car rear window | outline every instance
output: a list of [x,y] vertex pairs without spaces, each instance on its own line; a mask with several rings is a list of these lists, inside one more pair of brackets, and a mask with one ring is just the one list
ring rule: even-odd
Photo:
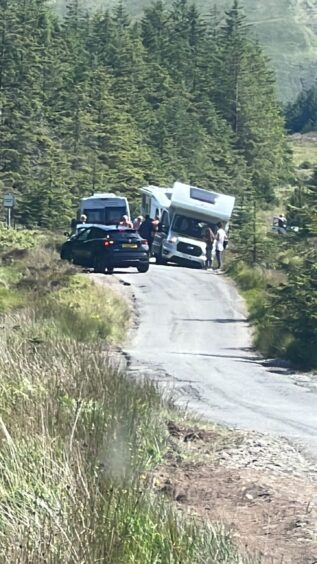
[[108,232],[109,237],[115,241],[120,241],[132,239],[140,239],[140,236],[137,231],[133,230],[123,230],[117,229],[119,230]]

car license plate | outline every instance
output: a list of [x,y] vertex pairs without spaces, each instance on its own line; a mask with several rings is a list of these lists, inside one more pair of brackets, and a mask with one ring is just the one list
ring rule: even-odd
[[122,247],[125,248],[135,249],[139,246],[137,244],[129,243],[125,243],[127,244],[122,244]]

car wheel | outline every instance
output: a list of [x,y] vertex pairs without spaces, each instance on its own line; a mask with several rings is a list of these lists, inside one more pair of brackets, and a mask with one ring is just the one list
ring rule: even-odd
[[113,267],[107,267],[107,273],[109,274],[113,274],[113,269],[114,271]]
[[105,273],[106,266],[105,261],[103,257],[96,257],[94,265],[94,272],[97,273]]
[[156,264],[161,265],[165,265],[167,264],[167,260],[162,256],[162,251],[160,251],[160,254],[156,256]]
[[147,272],[149,269],[149,264],[143,264],[145,265],[141,265],[137,267],[138,272],[143,273]]
[[77,266],[81,266],[80,260],[72,257],[70,257],[69,260],[73,262],[73,264]]
[[156,260],[156,264],[163,265],[167,264],[167,260],[163,257],[163,250],[162,245],[159,250],[159,253],[155,256]]

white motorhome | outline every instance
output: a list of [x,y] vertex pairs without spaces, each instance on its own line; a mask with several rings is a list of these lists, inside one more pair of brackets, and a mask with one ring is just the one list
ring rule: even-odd
[[[222,222],[228,231],[228,223],[233,210],[235,198],[228,195],[220,194],[196,187],[177,182],[173,186],[168,201],[168,205],[161,209],[159,231],[155,237],[152,247],[153,253],[158,263],[173,262],[184,264],[195,264],[204,267],[206,258],[206,245],[203,240],[203,231],[206,226],[210,226],[215,233],[218,222]],[[157,193],[152,197],[157,199]]]
[[161,218],[163,210],[168,208],[170,205],[172,193],[172,187],[161,187],[150,185],[151,186],[142,187],[140,190],[142,194],[142,202],[141,209],[143,216],[149,215],[153,219],[157,217]]
[[123,215],[127,215],[130,219],[130,212],[127,198],[110,193],[96,193],[92,196],[83,198],[80,201],[80,214],[85,214],[87,217],[87,223],[109,225],[114,225],[119,223]]

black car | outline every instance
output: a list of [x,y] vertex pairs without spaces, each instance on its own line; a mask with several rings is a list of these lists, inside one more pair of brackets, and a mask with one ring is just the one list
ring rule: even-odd
[[62,259],[71,261],[75,264],[87,267],[94,268],[95,272],[104,273],[106,269],[110,273],[117,267],[136,267],[139,272],[147,272],[149,268],[149,249],[148,242],[141,237],[135,230],[118,226],[104,226],[91,224],[84,227],[80,228],[79,232],[69,238],[62,246],[60,255]]

